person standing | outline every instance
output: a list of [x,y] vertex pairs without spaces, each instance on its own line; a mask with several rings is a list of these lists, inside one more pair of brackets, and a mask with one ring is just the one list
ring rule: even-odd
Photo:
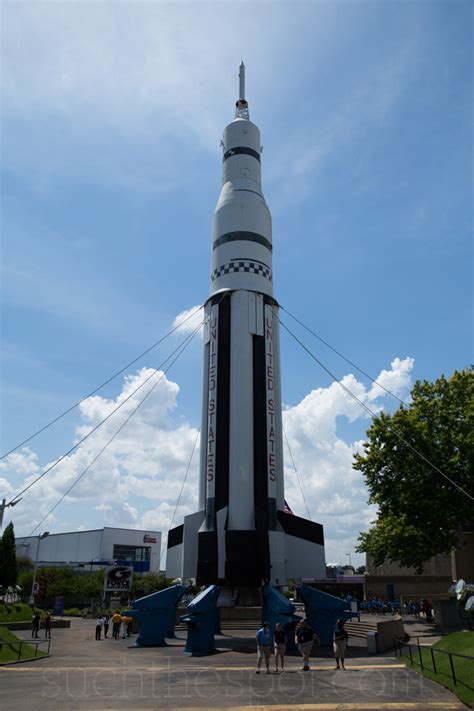
[[116,611],[112,617],[113,628],[112,632],[114,640],[119,638],[119,634],[122,617],[118,611]]
[[121,616],[120,631],[120,635],[122,638],[126,638],[127,634],[127,617],[123,615]]
[[45,620],[45,638],[51,638],[52,617],[50,612],[49,611],[46,613]]
[[345,669],[344,661],[345,657],[345,651],[347,644],[348,634],[344,627],[344,621],[338,618],[333,633],[333,646],[336,663],[336,669]]
[[257,668],[256,673],[259,675],[262,659],[265,659],[267,674],[270,674],[269,662],[270,658],[272,636],[271,635],[268,622],[263,622],[262,626],[258,631],[256,635],[257,645]]
[[40,616],[39,612],[35,612],[33,615],[32,620],[32,637],[34,638],[38,638],[38,634],[40,627]]
[[96,628],[95,637],[96,641],[101,639],[101,634],[104,621],[102,616],[98,616],[96,619]]
[[103,619],[104,619],[104,638],[107,638],[109,627],[109,616],[107,615],[105,615]]
[[430,603],[427,599],[423,598],[421,604],[421,609],[423,613],[424,613],[426,618],[426,622],[430,625],[433,621],[432,611],[433,609]]
[[320,646],[320,641],[318,637],[307,623],[305,619],[302,619],[295,629],[295,641],[301,654],[303,657],[303,671],[309,671],[309,659],[314,641]]
[[280,623],[276,623],[275,628],[273,635],[274,648],[275,658],[275,671],[278,672],[278,658],[280,658],[281,668],[282,673],[284,669],[284,657],[286,649],[286,634]]

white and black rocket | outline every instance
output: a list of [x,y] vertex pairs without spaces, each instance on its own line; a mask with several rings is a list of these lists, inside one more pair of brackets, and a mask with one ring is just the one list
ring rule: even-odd
[[289,578],[325,577],[323,526],[285,512],[278,304],[273,295],[272,244],[271,216],[262,192],[260,130],[249,119],[248,105],[245,99],[245,66],[240,66],[239,99],[236,103],[235,119],[225,128],[222,144],[223,152],[222,188],[213,217],[211,293],[205,305],[206,321],[205,325],[199,499],[199,512],[185,517],[184,523],[168,532],[167,575],[171,577],[194,578],[202,585],[215,583],[240,588],[259,586],[263,582],[284,585]]

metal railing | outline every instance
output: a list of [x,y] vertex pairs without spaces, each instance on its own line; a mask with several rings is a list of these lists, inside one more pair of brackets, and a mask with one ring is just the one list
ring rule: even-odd
[[435,653],[448,655],[449,659],[452,680],[454,685],[457,685],[457,681],[453,659],[453,657],[457,657],[470,660],[474,662],[474,657],[435,648],[429,645],[420,645],[419,637],[417,637],[417,642],[416,644],[400,639],[394,639],[395,658],[399,652],[401,659],[403,656],[403,648],[407,646],[411,665],[414,664],[413,660],[412,647],[417,649],[421,671],[424,671],[423,655],[421,650],[425,649],[430,651],[434,675],[438,675],[435,658]]
[[[46,654],[50,654],[50,648],[51,642],[50,638],[45,640],[37,640],[39,641],[31,640],[20,640],[17,642],[10,642],[0,641],[0,653],[2,652],[4,647],[9,647],[13,652],[18,654],[17,661],[20,661],[22,657],[22,653],[23,645],[31,646],[35,645],[35,653],[33,658],[38,658],[38,649],[39,645],[43,644],[47,644]],[[28,660],[32,657],[27,657]]]

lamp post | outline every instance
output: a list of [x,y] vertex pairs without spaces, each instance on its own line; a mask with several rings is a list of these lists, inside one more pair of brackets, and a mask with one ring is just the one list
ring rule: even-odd
[[35,564],[33,578],[31,593],[29,603],[34,605],[35,599],[35,589],[37,569],[38,565],[39,553],[40,544],[41,540],[45,538],[49,535],[49,531],[47,531],[37,536],[38,540],[36,552]]
[[0,505],[0,527],[1,527],[3,523],[3,519],[5,511],[6,508],[15,506],[21,499],[12,500],[11,502],[7,503],[5,497]]

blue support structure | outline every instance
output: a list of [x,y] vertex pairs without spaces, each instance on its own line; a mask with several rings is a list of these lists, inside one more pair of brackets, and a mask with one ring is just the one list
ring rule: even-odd
[[262,589],[263,606],[262,607],[262,621],[268,621],[272,636],[275,629],[275,624],[280,623],[287,635],[287,646],[286,648],[288,652],[294,651],[296,647],[294,640],[296,624],[301,620],[301,617],[294,614],[295,608],[293,604],[283,595],[276,589],[269,585],[264,585]]
[[131,610],[126,613],[135,618],[139,625],[139,634],[135,642],[135,646],[166,646],[165,637],[173,637],[177,605],[188,589],[182,585],[174,585],[170,587],[141,598],[135,601]]
[[180,617],[180,621],[186,623],[188,629],[185,653],[196,655],[202,655],[209,654],[215,651],[215,647],[214,636],[218,628],[219,620],[219,611],[217,607],[217,600],[219,593],[219,587],[215,585],[211,585],[194,598],[188,605],[186,615]]
[[332,644],[332,635],[337,619],[348,620],[359,615],[349,609],[350,605],[347,601],[316,589],[303,585],[296,588],[298,594],[305,606],[305,615],[309,625],[317,634],[322,645],[328,645]]

